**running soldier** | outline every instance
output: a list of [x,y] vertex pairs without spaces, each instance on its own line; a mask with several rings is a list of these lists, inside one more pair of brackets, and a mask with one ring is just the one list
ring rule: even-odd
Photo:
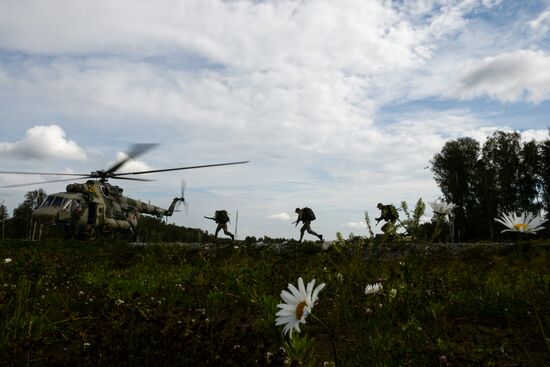
[[215,231],[215,238],[219,237],[218,236],[219,231],[223,229],[224,234],[228,236],[233,240],[234,240],[234,235],[228,231],[227,226],[227,224],[230,220],[228,214],[226,210],[219,210],[215,211],[214,217],[206,217],[205,215],[205,218],[214,220],[217,224],[217,227]]
[[381,229],[385,234],[395,234],[396,227],[395,223],[399,217],[397,210],[393,204],[386,205],[382,205],[384,204],[378,202],[377,207],[381,212],[380,217],[376,218],[377,224],[382,220],[385,220],[386,222]]
[[301,242],[303,238],[305,231],[309,232],[308,233],[318,237],[321,242],[323,242],[323,236],[318,234],[311,229],[311,221],[316,219],[314,212],[308,207],[301,208],[296,208],[294,212],[298,214],[297,220],[293,223],[297,226],[299,222],[303,222],[303,225],[300,230],[300,238],[299,242]]

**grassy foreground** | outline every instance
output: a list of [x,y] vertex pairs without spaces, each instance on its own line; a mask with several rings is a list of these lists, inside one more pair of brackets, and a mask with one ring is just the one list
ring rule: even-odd
[[[221,244],[191,248],[174,244],[135,246],[121,242],[28,242],[6,241],[0,244],[0,364],[16,365],[247,366],[315,366],[332,365],[331,334],[336,346],[339,366],[542,366],[550,360],[550,245],[541,243],[524,246],[521,252],[516,246],[470,246],[458,252],[442,245],[393,244],[389,247],[369,244],[358,238],[354,242],[342,241],[325,251],[315,244],[294,244],[257,247],[241,243]],[[330,332],[310,316],[291,346],[274,323],[281,292],[289,283],[296,284],[298,278],[327,283],[312,313],[327,325]],[[365,285],[381,282],[384,288],[377,294],[365,294]]]

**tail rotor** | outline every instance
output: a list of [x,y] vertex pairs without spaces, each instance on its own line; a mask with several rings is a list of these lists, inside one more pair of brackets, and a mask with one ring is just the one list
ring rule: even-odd
[[186,184],[185,180],[182,180],[181,183],[181,196],[178,198],[179,200],[176,205],[176,210],[174,211],[180,211],[182,210],[178,210],[181,206],[182,202],[183,203],[184,209],[186,214],[188,214],[189,208],[188,202],[186,200],[184,195],[185,195]]

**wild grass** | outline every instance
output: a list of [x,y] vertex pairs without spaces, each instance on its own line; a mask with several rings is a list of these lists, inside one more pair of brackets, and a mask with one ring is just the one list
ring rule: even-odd
[[[136,246],[122,242],[43,242],[5,241],[0,246],[0,360],[6,365],[89,365],[276,366],[289,365],[320,366],[333,360],[328,332],[310,316],[293,344],[289,344],[274,323],[281,291],[299,278],[327,283],[313,312],[333,332],[340,366],[503,366],[510,365],[541,366],[550,359],[547,339],[550,333],[550,245],[543,242],[526,244],[521,254],[515,245],[482,244],[457,246],[398,243],[375,244],[359,237],[352,240],[341,240],[326,250],[313,243],[257,246],[243,243],[222,243],[192,248],[175,244]],[[376,282],[383,284],[382,292],[365,295],[365,286]]]

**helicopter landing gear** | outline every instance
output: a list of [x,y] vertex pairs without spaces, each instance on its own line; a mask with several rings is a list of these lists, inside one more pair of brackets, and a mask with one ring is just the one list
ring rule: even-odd
[[77,236],[77,239],[82,240],[94,240],[98,238],[98,234],[97,230],[94,226],[90,225],[83,225],[79,227],[79,228]]

